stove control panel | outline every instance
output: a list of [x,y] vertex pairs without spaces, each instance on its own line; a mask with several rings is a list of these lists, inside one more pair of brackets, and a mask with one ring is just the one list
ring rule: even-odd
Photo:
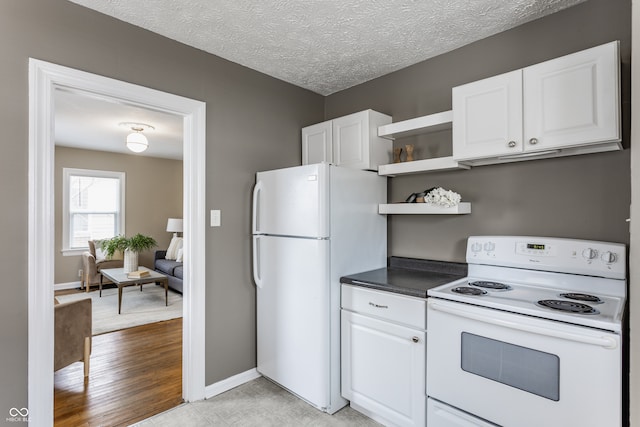
[[483,264],[559,272],[622,279],[626,278],[626,247],[622,244],[603,242],[572,239],[519,236],[473,236],[468,238],[467,251],[467,262],[473,264]]
[[556,256],[556,249],[555,245],[544,242],[524,241],[516,243],[516,253],[521,255],[530,256]]

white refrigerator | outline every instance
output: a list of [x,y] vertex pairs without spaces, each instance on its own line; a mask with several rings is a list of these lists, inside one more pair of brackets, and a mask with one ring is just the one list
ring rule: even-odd
[[346,168],[320,163],[257,173],[253,196],[252,230],[253,238],[253,275],[257,290],[257,370],[264,376],[277,383],[319,409],[332,414],[349,403],[340,394],[340,276],[386,266],[386,217],[378,214],[378,204],[387,202],[386,178],[371,172]]

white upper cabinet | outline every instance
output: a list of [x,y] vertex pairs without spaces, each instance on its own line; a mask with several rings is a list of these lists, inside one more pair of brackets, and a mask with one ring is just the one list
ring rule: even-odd
[[372,110],[366,110],[307,127],[302,129],[302,164],[308,164],[323,161],[329,162],[335,165],[367,170],[377,170],[379,165],[391,163],[392,141],[378,137],[378,127],[391,123],[392,117]]
[[302,131],[302,165],[324,162],[332,162],[332,126],[331,121],[327,121],[303,128]]
[[453,121],[453,157],[457,160],[462,160],[503,155],[522,151],[522,74],[521,70],[511,72],[453,88],[452,93]]
[[542,156],[554,156],[620,149],[620,94],[619,71],[619,42],[612,42],[607,44],[494,77],[453,88],[452,93],[453,117],[453,156],[455,160],[477,164],[472,160],[492,158],[502,161],[511,161]]
[[619,49],[618,41],[549,61],[523,69],[524,116],[524,132],[525,150],[542,150],[550,148],[565,147],[594,143],[620,140]]

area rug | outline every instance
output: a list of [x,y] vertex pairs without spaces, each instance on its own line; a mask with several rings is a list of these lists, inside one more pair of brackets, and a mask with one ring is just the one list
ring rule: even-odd
[[146,284],[141,293],[139,286],[131,286],[123,288],[122,305],[121,314],[118,314],[118,288],[103,289],[101,298],[97,290],[87,293],[82,293],[57,296],[57,300],[61,303],[88,298],[92,298],[92,306],[93,316],[92,323],[93,335],[97,335],[123,329],[182,317],[183,310],[182,295],[169,289],[168,300],[168,306],[165,306],[165,299],[164,288],[153,284]]

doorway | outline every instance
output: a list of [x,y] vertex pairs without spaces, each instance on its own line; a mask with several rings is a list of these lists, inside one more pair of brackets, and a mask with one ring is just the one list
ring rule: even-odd
[[183,334],[182,396],[185,401],[203,400],[205,393],[204,339],[205,247],[205,142],[206,103],[30,58],[29,69],[29,222],[28,255],[29,343],[28,357],[29,375],[28,383],[30,418],[37,425],[49,425],[53,423],[53,367],[54,228],[53,214],[54,210],[54,156],[54,107],[53,96],[57,89],[76,90],[120,103],[178,115],[183,118],[184,183],[183,192],[185,271]]

